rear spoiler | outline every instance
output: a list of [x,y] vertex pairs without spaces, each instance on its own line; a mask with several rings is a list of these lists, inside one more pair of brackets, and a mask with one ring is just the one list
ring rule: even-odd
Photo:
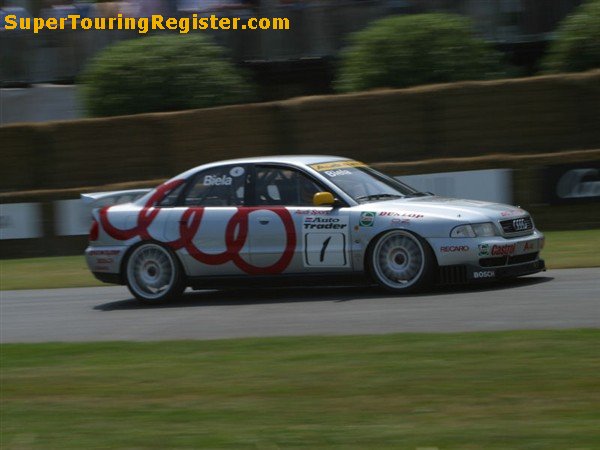
[[111,206],[133,202],[152,190],[151,187],[147,189],[139,189],[92,193],[87,193],[81,194],[81,199],[84,204],[93,208],[96,208],[106,206]]

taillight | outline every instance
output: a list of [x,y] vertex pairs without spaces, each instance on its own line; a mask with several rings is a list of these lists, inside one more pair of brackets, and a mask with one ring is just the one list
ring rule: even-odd
[[99,225],[97,221],[93,219],[92,224],[89,233],[89,241],[96,241],[98,240],[99,232]]

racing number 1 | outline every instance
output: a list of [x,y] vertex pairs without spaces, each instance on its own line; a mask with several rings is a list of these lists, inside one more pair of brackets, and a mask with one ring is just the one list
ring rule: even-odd
[[323,243],[322,248],[320,254],[320,262],[323,262],[325,257],[325,253],[328,246],[331,240],[331,237],[328,237]]

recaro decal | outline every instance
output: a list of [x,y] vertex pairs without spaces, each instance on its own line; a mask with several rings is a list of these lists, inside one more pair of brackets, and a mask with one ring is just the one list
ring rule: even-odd
[[[226,249],[223,253],[213,254],[205,253],[195,246],[193,240],[200,227],[205,211],[205,207],[194,207],[186,209],[179,221],[179,229],[180,237],[172,241],[162,241],[168,246],[175,251],[185,248],[192,257],[202,263],[209,265],[220,265],[231,261],[240,269],[250,275],[275,274],[283,272],[289,265],[294,255],[297,241],[295,228],[292,217],[287,209],[283,207],[238,207],[236,212],[229,220],[225,229],[225,241]],[[267,267],[261,267],[255,266],[244,260],[239,254],[246,243],[249,229],[249,216],[252,212],[265,210],[275,213],[283,223],[286,235],[286,246],[279,260]],[[140,211],[137,218],[136,226],[127,230],[120,229],[113,226],[108,219],[109,206],[100,210],[100,218],[102,226],[106,233],[115,239],[123,241],[138,237],[144,240],[151,239],[148,229],[161,209],[153,205],[181,184],[184,180],[175,180],[159,187]]]

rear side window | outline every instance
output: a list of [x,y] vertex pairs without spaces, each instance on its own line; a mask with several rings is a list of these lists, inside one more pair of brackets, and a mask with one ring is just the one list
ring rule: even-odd
[[185,186],[185,184],[181,184],[170,192],[159,202],[157,206],[164,207],[169,207],[176,206],[178,200],[181,193]]
[[203,206],[207,207],[224,206],[244,206],[245,188],[247,175],[245,167],[241,166],[221,166],[210,169],[201,172],[195,176],[186,192],[183,202],[183,206]]

